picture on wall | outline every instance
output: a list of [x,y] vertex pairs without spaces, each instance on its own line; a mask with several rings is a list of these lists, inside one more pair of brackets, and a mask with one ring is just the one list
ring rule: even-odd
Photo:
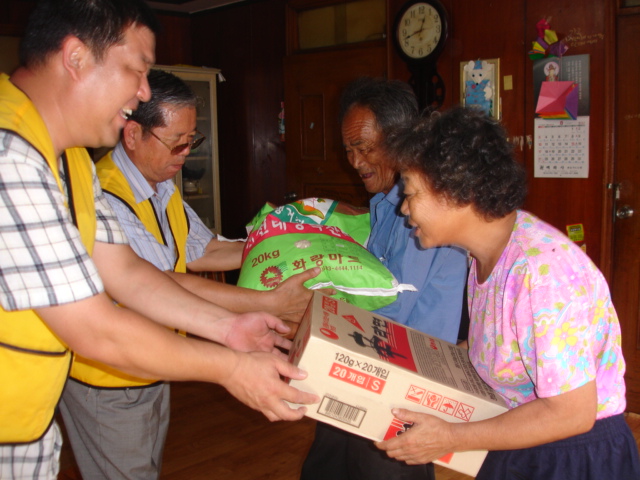
[[500,91],[499,80],[500,76],[499,67],[500,61],[497,57],[496,59],[476,60],[471,60],[460,64],[460,79],[461,92],[460,103],[464,106],[478,108],[497,119],[501,118],[500,101]]
[[544,178],[589,178],[590,87],[590,58],[587,54],[558,57],[548,57],[535,60],[533,64],[533,89],[535,104],[534,133],[534,176]]
[[545,58],[534,61],[533,66],[533,91],[537,118],[558,119],[575,119],[580,116],[588,116],[590,112],[590,56],[586,54],[579,55],[565,56],[561,58],[553,57]]

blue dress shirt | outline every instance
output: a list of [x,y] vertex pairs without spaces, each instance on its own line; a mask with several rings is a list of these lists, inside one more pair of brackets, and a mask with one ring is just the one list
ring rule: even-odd
[[396,301],[389,305],[377,310],[379,314],[420,331],[452,343],[456,343],[461,317],[464,286],[467,278],[467,256],[466,251],[457,247],[442,247],[423,249],[400,211],[403,198],[401,194],[401,184],[397,183],[388,194],[378,193],[370,200],[370,214],[372,230],[366,246],[393,274],[400,283],[414,284],[418,292],[400,292]]

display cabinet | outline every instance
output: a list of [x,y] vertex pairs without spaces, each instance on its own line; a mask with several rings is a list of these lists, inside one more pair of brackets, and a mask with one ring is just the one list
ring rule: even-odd
[[221,216],[219,178],[219,167],[217,133],[218,127],[217,118],[216,85],[220,73],[219,69],[199,67],[173,66],[156,65],[155,68],[170,72],[184,80],[192,89],[199,98],[197,109],[197,130],[206,136],[206,140],[186,157],[184,166],[175,178],[175,182],[179,189],[184,199],[194,210],[205,224],[215,233],[220,233],[221,227]]

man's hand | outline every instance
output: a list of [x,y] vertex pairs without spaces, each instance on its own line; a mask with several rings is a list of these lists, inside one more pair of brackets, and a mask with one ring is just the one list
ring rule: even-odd
[[298,420],[303,417],[306,411],[306,407],[291,408],[286,402],[304,405],[316,403],[320,400],[316,395],[300,391],[281,380],[280,376],[300,380],[306,378],[306,372],[280,358],[272,354],[260,352],[246,353],[236,352],[237,362],[235,367],[230,369],[228,374],[224,380],[220,382],[233,396],[248,406],[263,413],[270,421],[287,420]]
[[299,323],[304,312],[312,296],[313,292],[305,287],[304,283],[320,274],[321,270],[318,266],[292,276],[281,283],[274,289],[268,292],[270,298],[269,302],[273,306],[271,311],[280,318],[287,321],[295,324]]
[[271,352],[279,354],[281,353],[276,346],[288,350],[291,346],[291,341],[282,336],[290,333],[290,328],[281,320],[269,314],[262,312],[252,312],[241,314],[232,318],[228,326],[227,333],[221,341],[225,345],[236,350],[245,352],[256,351]]
[[[269,300],[272,306],[271,311],[285,322],[291,329],[286,338],[293,338],[296,332],[302,317],[313,294],[312,290],[307,289],[304,285],[306,281],[319,275],[321,271],[320,267],[313,268],[292,276],[280,284],[273,290],[268,292],[271,298]],[[337,291],[328,288],[322,290],[329,295],[334,295]]]

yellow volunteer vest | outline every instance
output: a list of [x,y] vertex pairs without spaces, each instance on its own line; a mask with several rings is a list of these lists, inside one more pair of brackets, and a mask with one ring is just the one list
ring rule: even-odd
[[[71,353],[33,310],[7,312],[0,307],[0,444],[28,443],[39,439],[47,430],[51,422],[69,371]],[[60,189],[64,193],[58,170],[57,159],[46,126],[32,103],[21,91],[11,84],[7,75],[1,74],[0,79],[0,129],[11,131],[25,139],[45,158],[53,173]],[[84,148],[74,148],[65,151],[64,159],[67,176],[68,205],[75,223],[79,228],[82,240],[90,255],[95,241],[96,221],[92,179],[93,175],[91,159]]]
[[[114,163],[110,152],[95,165],[103,190],[115,196],[127,205],[149,232],[154,235],[155,239],[162,244],[166,243],[153,207],[150,200],[137,203],[134,195],[125,176]],[[146,386],[157,383],[157,380],[144,379],[127,374],[104,364],[76,355],[73,361],[71,372],[71,377],[85,384],[101,388],[126,388]],[[167,214],[174,239],[177,260],[174,266],[174,271],[182,273],[186,272],[186,248],[188,232],[188,223],[181,196],[176,189],[167,206]]]

